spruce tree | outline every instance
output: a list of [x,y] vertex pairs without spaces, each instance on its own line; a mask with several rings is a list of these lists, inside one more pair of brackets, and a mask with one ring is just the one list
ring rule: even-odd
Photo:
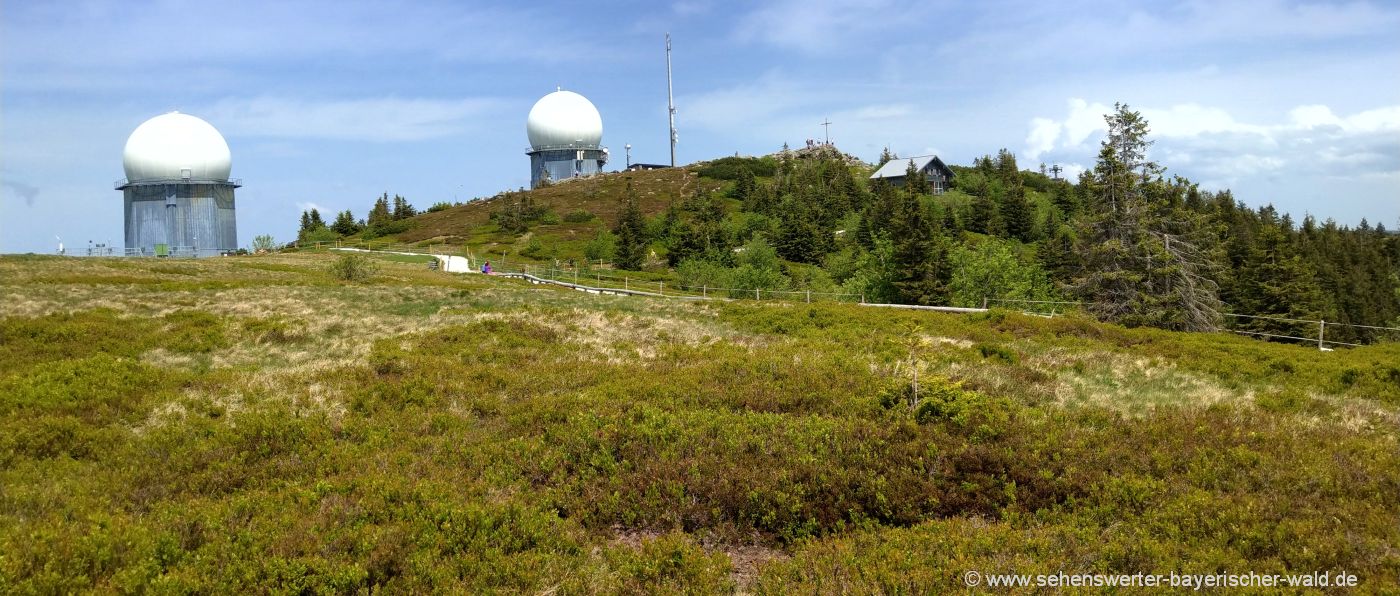
[[889,146],[885,146],[882,150],[875,168],[878,169],[891,161],[898,159],[898,155],[890,150]]
[[359,231],[359,227],[350,210],[348,209],[339,213],[331,226],[332,230],[342,235],[351,235]]
[[387,223],[393,218],[389,208],[389,201],[387,192],[380,196],[376,201],[369,213],[367,219],[368,226],[373,227],[379,226]]
[[943,238],[935,234],[926,217],[918,196],[911,190],[906,189],[891,220],[890,237],[893,244],[893,258],[896,277],[894,283],[899,301],[903,303],[929,305],[945,303],[947,296],[947,283],[950,276],[947,266],[946,254],[947,246]]
[[818,263],[831,248],[830,233],[821,227],[813,208],[805,198],[788,195],[781,204],[779,224],[775,247],[782,257],[791,261],[806,263]]
[[916,195],[925,195],[931,193],[931,187],[925,175],[915,167],[914,161],[909,159],[904,178],[905,182],[905,188]]
[[1017,185],[1013,188],[1009,188],[1001,205],[1000,216],[1006,237],[1025,242],[1033,241],[1035,223],[1034,213],[1024,194],[1024,187]]
[[731,196],[743,203],[747,204],[750,196],[754,191],[757,185],[756,179],[752,171],[747,167],[741,167]]
[[968,231],[984,234],[992,234],[1000,228],[1000,215],[992,198],[985,194],[973,195],[965,227]]
[[[1298,254],[1289,242],[1284,228],[1274,222],[1265,221],[1255,238],[1246,267],[1238,277],[1242,278],[1239,307],[1248,314],[1302,320],[1319,320],[1325,315],[1325,304],[1315,269]],[[1259,318],[1246,320],[1244,328],[1278,335],[1307,336],[1316,332],[1315,326],[1310,323],[1300,323]]]
[[640,270],[646,258],[647,242],[645,235],[645,225],[635,191],[629,179],[622,202],[621,211],[614,233],[617,238],[616,253],[614,263],[617,268],[629,270]]
[[410,218],[417,214],[416,210],[406,199],[396,194],[393,200],[392,220],[400,220]]
[[1208,247],[1201,246],[1212,228],[1195,213],[1170,208],[1169,193],[1181,191],[1162,180],[1162,168],[1147,159],[1148,122],[1123,104],[1116,104],[1114,113],[1106,116],[1108,131],[1092,174],[1084,181],[1092,201],[1080,222],[1079,249],[1085,264],[1073,284],[1077,294],[1089,304],[1089,309],[1101,318],[1129,325],[1148,325],[1181,330],[1212,330],[1218,326],[1220,304],[1211,274],[1214,263]]

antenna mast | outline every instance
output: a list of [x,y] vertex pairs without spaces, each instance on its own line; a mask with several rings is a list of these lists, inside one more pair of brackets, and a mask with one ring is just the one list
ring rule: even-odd
[[666,58],[667,74],[668,96],[668,107],[671,167],[675,167],[675,148],[677,139],[677,135],[675,125],[675,118],[676,110],[673,98],[671,67],[671,44],[669,32],[666,35]]

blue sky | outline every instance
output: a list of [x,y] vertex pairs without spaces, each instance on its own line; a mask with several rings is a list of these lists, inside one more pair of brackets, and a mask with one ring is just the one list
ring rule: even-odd
[[822,119],[831,118],[831,137],[843,150],[873,161],[885,145],[904,156],[933,152],[958,165],[1006,146],[1026,168],[1057,162],[1072,171],[1090,165],[1102,132],[1102,112],[1119,100],[1143,112],[1153,126],[1153,159],[1210,189],[1230,188],[1245,202],[1355,225],[1362,217],[1394,227],[1400,222],[1400,27],[1400,4],[1263,0],[1132,3],[1115,2],[820,0],[763,2],[367,2],[8,1],[0,10],[0,252],[52,252],[57,234],[72,248],[90,241],[122,243],[121,150],[130,131],[150,117],[175,109],[202,117],[221,130],[232,150],[241,244],[264,232],[290,241],[302,209],[314,205],[329,213],[349,208],[360,218],[380,192],[403,195],[416,205],[486,196],[529,183],[524,120],[535,100],[559,86],[584,94],[599,108],[616,168],[630,142],[634,161],[662,163],[668,159],[663,34],[673,34],[679,162],[768,152],[823,135]]

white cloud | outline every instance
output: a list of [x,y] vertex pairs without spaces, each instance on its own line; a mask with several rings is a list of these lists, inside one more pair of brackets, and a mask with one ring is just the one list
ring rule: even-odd
[[1186,103],[1172,106],[1166,109],[1155,109],[1147,108],[1139,110],[1149,123],[1151,137],[1188,137],[1211,133],[1240,132],[1268,135],[1268,127],[1239,123],[1223,108],[1202,106],[1194,103]]
[[1077,181],[1078,177],[1088,169],[1085,166],[1079,163],[1069,163],[1067,164],[1060,164],[1062,168],[1060,175],[1061,178],[1073,181]]
[[1037,117],[1032,119],[1030,123],[1030,132],[1026,139],[1027,148],[1026,153],[1030,161],[1038,160],[1039,156],[1053,149],[1063,127],[1060,123],[1050,119]]
[[1106,131],[1106,124],[1104,120],[1104,115],[1110,112],[1111,108],[1102,103],[1097,103],[1090,104],[1083,99],[1073,98],[1068,101],[1069,105],[1069,114],[1063,123],[1065,134],[1065,142],[1062,146],[1071,147],[1080,147],[1088,137],[1096,131]]
[[269,96],[221,100],[205,112],[206,118],[230,134],[260,137],[388,141],[413,141],[455,135],[471,129],[482,117],[498,105],[496,100],[474,98],[449,100],[384,98],[325,101],[320,102]]
[[[1149,123],[1154,158],[1169,168],[1215,187],[1226,187],[1247,179],[1278,176],[1286,171],[1292,174],[1343,178],[1400,173],[1400,106],[1388,106],[1339,117],[1326,105],[1303,105],[1290,110],[1286,120],[1260,124],[1241,121],[1224,108],[1185,102],[1163,108],[1145,107],[1138,109]],[[1071,98],[1064,119],[1037,117],[1028,122],[1027,152],[1033,160],[1047,153],[1058,159],[1092,159],[1093,148],[1086,143],[1093,132],[1103,133],[1102,115],[1110,110],[1106,105]]]
[[296,207],[299,212],[308,212],[314,209],[319,212],[324,220],[329,216],[333,217],[336,212],[333,210],[314,202],[297,202]]

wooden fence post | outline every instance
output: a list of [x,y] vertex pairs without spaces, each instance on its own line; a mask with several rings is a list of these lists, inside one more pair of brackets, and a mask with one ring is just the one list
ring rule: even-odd
[[1319,320],[1319,329],[1318,346],[1320,350],[1324,349],[1325,320]]

